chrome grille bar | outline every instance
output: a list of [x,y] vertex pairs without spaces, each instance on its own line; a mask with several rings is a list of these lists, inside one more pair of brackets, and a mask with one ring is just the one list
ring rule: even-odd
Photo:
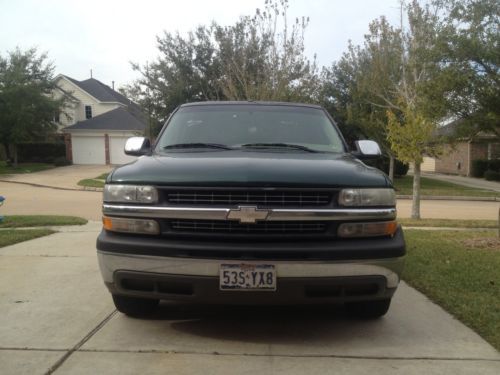
[[[292,209],[274,208],[268,210],[269,212],[266,221],[338,221],[361,220],[390,220],[396,218],[396,208],[346,209]],[[154,206],[119,205],[120,204],[103,204],[103,214],[113,216],[157,218],[174,219],[211,220],[226,220],[231,208],[176,207]]]

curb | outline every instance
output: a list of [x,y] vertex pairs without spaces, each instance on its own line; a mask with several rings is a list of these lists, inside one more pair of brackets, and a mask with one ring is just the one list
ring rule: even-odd
[[439,227],[409,226],[402,225],[403,230],[418,230],[437,231],[441,231],[439,230],[448,231],[486,231],[499,230],[496,228],[479,228],[457,227]]
[[87,191],[102,192],[103,192],[103,188],[91,187],[86,187],[86,186],[79,190]]
[[[492,202],[499,201],[500,203],[500,197],[495,197],[461,196],[421,196],[420,199],[423,200],[439,200],[462,201],[494,201]],[[413,195],[396,195],[397,199],[409,200],[413,200]]]
[[90,187],[74,188],[62,187],[40,184],[25,182],[17,181],[13,181],[0,179],[0,182],[26,185],[35,187],[48,188],[57,190],[74,191],[92,191],[101,192],[104,190],[101,188],[94,188]]

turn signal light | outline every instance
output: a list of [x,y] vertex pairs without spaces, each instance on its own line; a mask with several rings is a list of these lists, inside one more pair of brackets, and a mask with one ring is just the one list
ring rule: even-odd
[[364,237],[387,236],[393,236],[397,229],[397,221],[387,221],[385,222],[354,223],[344,223],[339,226],[338,231],[338,236],[345,238]]
[[103,228],[109,231],[129,233],[146,234],[156,235],[160,233],[159,223],[154,220],[135,219],[121,218],[103,216]]

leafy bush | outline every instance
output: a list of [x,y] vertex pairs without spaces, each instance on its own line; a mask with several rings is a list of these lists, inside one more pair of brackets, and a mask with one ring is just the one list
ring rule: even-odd
[[28,162],[55,163],[55,160],[59,158],[65,158],[66,152],[66,148],[64,143],[60,142],[55,142],[51,143],[26,143],[17,145],[18,151],[18,162]]
[[472,163],[472,169],[471,173],[473,177],[477,177],[481,178],[485,175],[484,174],[488,168],[488,160],[473,160]]
[[485,172],[489,170],[492,171],[496,172],[500,172],[500,161],[499,159],[495,160],[491,160],[479,159],[478,160],[474,160],[472,163],[472,176],[474,177],[478,177],[480,178],[485,177]]
[[489,181],[500,181],[500,172],[491,170],[487,170],[484,174],[485,179]]
[[0,161],[3,161],[7,160],[7,153],[5,149],[4,145],[0,145]]
[[[390,159],[387,157],[382,157],[376,160],[366,161],[365,163],[381,170],[387,174],[389,173]],[[394,168],[394,176],[405,176],[409,169],[409,165],[404,163],[397,159],[396,158]]]
[[55,158],[53,163],[54,163],[55,166],[65,166],[70,165],[73,163],[65,158],[67,157],[58,157],[56,158]]
[[497,160],[489,160],[488,167],[488,169],[496,172],[500,172],[500,159],[495,159]]

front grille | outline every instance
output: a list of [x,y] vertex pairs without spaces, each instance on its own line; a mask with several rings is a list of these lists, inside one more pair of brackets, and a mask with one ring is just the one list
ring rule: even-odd
[[200,205],[226,205],[249,204],[258,205],[263,207],[280,206],[293,206],[297,207],[308,206],[324,206],[330,203],[332,196],[331,192],[317,191],[269,191],[233,190],[229,191],[223,190],[178,190],[172,191],[170,190],[166,192],[166,198],[169,203],[177,204]]
[[205,220],[172,220],[168,223],[171,229],[178,232],[205,233],[246,233],[269,234],[281,234],[285,233],[294,234],[322,233],[326,231],[327,225],[323,222],[312,222],[308,221],[304,222],[297,221],[289,222],[258,222],[254,224],[245,224],[229,221]]

